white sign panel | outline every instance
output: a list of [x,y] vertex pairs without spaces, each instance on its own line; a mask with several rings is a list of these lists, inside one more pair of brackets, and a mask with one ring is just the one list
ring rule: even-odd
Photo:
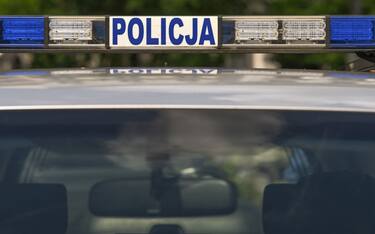
[[171,16],[166,17],[158,16],[143,16],[139,17],[129,16],[117,16],[113,17],[110,17],[110,49],[160,49],[164,48],[177,49],[183,49],[192,48],[203,49],[214,48],[218,46],[218,17],[206,16],[198,16],[200,17],[188,16],[177,17]]

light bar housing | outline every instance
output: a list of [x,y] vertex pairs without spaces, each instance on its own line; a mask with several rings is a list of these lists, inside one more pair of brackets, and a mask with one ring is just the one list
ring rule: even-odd
[[[263,16],[244,16],[240,17],[223,17],[223,48],[302,48],[322,48],[326,47],[327,35],[326,30],[327,18],[323,16],[314,17],[304,16],[297,17],[279,16],[281,17],[273,16],[269,17]],[[247,39],[245,35],[251,35]]]
[[177,52],[240,53],[303,53],[346,52],[370,52],[375,51],[375,15],[371,16],[0,16],[0,53],[15,52],[47,52],[51,53],[62,52],[78,52],[129,53]]
[[106,23],[105,17],[84,17],[72,16],[68,17],[62,16],[52,16],[48,17],[49,47],[82,47],[80,48],[88,47],[92,47],[105,48],[106,40]]

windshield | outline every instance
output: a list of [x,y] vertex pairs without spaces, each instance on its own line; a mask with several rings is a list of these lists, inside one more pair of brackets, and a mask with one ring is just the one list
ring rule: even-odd
[[33,233],[44,234],[76,234],[87,233],[106,234],[163,233],[222,234],[325,233],[374,233],[375,203],[375,116],[371,114],[277,111],[213,110],[167,110],[87,111],[0,112],[0,233],[23,234]]

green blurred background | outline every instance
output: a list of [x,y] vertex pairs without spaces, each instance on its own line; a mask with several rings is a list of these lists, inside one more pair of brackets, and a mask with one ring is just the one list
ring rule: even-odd
[[[9,15],[111,15],[251,15],[316,15],[339,14],[375,14],[375,0],[100,0],[9,0],[0,0],[0,14]],[[2,55],[0,59],[0,68],[3,70],[15,68],[40,68],[63,67],[87,67],[110,66],[199,66],[222,67],[251,68],[259,66],[254,61],[254,56],[250,55],[195,54],[131,54],[121,55],[99,54],[40,54],[36,55],[22,54],[20,55]],[[324,69],[332,69],[341,70],[345,68],[345,64],[355,57],[339,54],[322,54],[308,55],[300,54],[298,55],[272,55],[262,59],[267,61],[266,66],[289,68]]]

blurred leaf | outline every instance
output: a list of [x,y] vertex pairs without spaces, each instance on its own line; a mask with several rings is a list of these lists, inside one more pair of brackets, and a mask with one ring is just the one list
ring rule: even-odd
[[[352,2],[347,0],[234,0],[230,1],[226,0],[115,0],[96,1],[89,0],[0,0],[0,14],[15,15],[97,15],[245,15],[254,14],[289,15],[314,15],[337,14],[346,14],[350,13]],[[102,54],[99,59],[101,66],[129,66],[133,65],[144,66],[161,66],[167,64],[171,66],[224,66],[227,56],[212,54],[171,54],[151,55],[145,60],[139,55],[114,55]],[[345,63],[345,56],[335,54],[331,55],[276,55],[273,59],[284,67],[291,68],[327,68],[338,69],[343,67]],[[36,55],[32,66],[45,68],[52,67],[89,66],[92,55],[84,55],[88,62],[82,62],[81,56],[73,55],[50,55]],[[364,13],[375,14],[374,0],[363,0]]]

